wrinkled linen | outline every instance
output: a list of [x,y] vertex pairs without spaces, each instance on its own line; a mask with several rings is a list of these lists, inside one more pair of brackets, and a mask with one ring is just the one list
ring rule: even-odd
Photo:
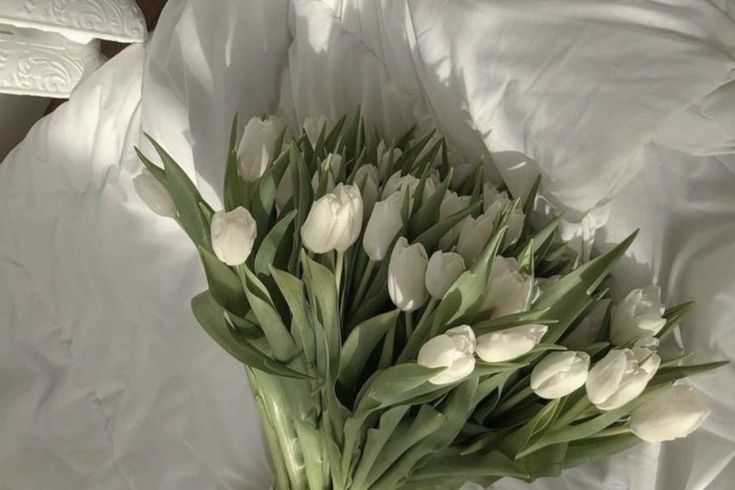
[[[539,171],[544,176],[543,196],[575,223],[590,214],[608,216],[594,225],[602,249],[641,227],[639,238],[615,272],[618,293],[656,280],[668,305],[693,298],[698,304],[678,340],[702,359],[734,359],[735,277],[735,95],[732,80],[735,34],[732,3],[689,0],[612,2],[559,0],[473,1],[178,1],[169,2],[147,47],[130,47],[79,86],[69,102],[39,122],[0,166],[0,462],[0,488],[268,489],[269,473],[255,408],[240,366],[209,340],[190,314],[188,300],[206,286],[194,249],[174,223],[151,214],[135,195],[130,179],[141,169],[131,148],[137,144],[152,153],[141,133],[148,132],[170,151],[213,203],[218,203],[231,115],[237,110],[242,120],[261,113],[280,112],[294,124],[311,115],[338,116],[361,105],[367,121],[391,139],[415,124],[421,129],[438,126],[455,152],[470,160],[484,158],[489,178],[504,178],[515,193],[522,193]],[[604,462],[565,471],[560,478],[538,480],[531,488],[727,489],[735,479],[735,369],[730,366],[688,381],[699,389],[714,412],[701,430],[688,439],[661,446],[645,444]],[[493,489],[528,488],[522,481],[502,480]]]

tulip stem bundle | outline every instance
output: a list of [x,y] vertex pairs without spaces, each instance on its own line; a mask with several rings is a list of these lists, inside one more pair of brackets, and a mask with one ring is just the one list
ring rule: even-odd
[[[175,160],[157,142],[150,140],[163,165],[159,166],[137,151],[146,169],[133,181],[140,198],[158,215],[174,219],[192,240],[203,264],[208,289],[191,300],[194,316],[206,333],[246,369],[269,448],[275,490],[386,490],[457,489],[468,479],[487,486],[503,476],[527,480],[559,474],[562,468],[587,460],[604,458],[622,449],[614,435],[628,434],[632,441],[661,441],[685,436],[704,422],[708,412],[691,388],[672,386],[677,379],[718,367],[722,364],[680,365],[684,357],[662,363],[656,348],[681,321],[690,304],[664,309],[656,287],[634,290],[616,304],[609,294],[609,271],[634,239],[635,233],[608,252],[590,258],[559,238],[559,217],[536,230],[530,223],[540,187],[539,179],[524,196],[485,180],[482,165],[464,162],[434,130],[419,135],[415,127],[386,144],[358,113],[354,117],[307,119],[298,130],[276,117],[250,119],[242,132],[234,120],[226,165],[222,210],[208,204]],[[594,456],[585,453],[594,442]]]

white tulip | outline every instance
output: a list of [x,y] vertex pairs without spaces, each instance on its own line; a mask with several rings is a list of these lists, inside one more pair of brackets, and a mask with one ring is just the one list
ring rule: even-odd
[[392,155],[392,162],[395,163],[402,154],[402,151],[398,148],[387,149],[385,144],[382,140],[378,145],[377,149],[378,161],[378,166],[381,178],[384,179],[388,178],[390,169],[389,164],[391,161],[391,153]]
[[527,324],[481,335],[477,338],[477,354],[484,362],[493,363],[509,361],[517,358],[529,352],[537,345],[548,330],[547,325],[533,324]]
[[710,413],[709,409],[702,403],[693,388],[685,386],[673,386],[655,395],[632,412],[629,422],[629,426],[633,433],[641,439],[648,442],[660,442],[685,437],[701,426]]
[[403,226],[401,211],[403,196],[403,192],[396,192],[387,198],[376,203],[367,224],[363,238],[363,247],[370,260],[375,261],[383,260],[392,242]]
[[432,297],[436,299],[442,299],[449,289],[465,270],[465,266],[463,258],[458,253],[436,251],[432,255],[428,263],[425,280],[426,287]]
[[[495,220],[508,205],[512,202],[506,192],[498,192],[497,189],[488,183],[485,183],[483,187],[483,207],[485,215],[490,216]],[[525,219],[525,215],[518,205],[509,215],[507,223],[508,229],[504,238],[503,247],[506,247],[518,241],[522,232]]]
[[248,182],[253,182],[259,179],[265,172],[273,157],[276,141],[286,128],[286,123],[275,115],[263,120],[258,117],[251,118],[246,125],[237,150],[240,174],[243,179]]
[[380,182],[380,176],[378,168],[374,165],[362,165],[357,171],[355,175],[355,184],[360,188],[363,199],[364,218],[367,219],[371,214],[378,197]]
[[462,379],[471,374],[474,369],[475,363],[474,353],[475,347],[475,337],[471,328],[465,324],[448,330],[444,333],[431,339],[422,346],[417,357],[417,363],[425,367],[434,368],[444,367],[445,369],[428,380],[431,384],[442,385],[453,383]]
[[[327,183],[326,188],[326,192],[332,192],[335,186],[336,180],[338,179],[343,160],[342,156],[338,154],[330,153],[320,164],[322,170],[321,171],[322,175],[326,174]],[[319,186],[320,172],[315,172],[312,177],[312,189],[316,192]]]
[[[440,206],[439,217],[440,221],[467,208],[470,204],[471,196],[460,196],[455,192],[447,190]],[[463,222],[460,222],[451,229],[440,239],[439,246],[443,249],[448,249],[455,243],[459,235]]]
[[632,349],[613,349],[590,369],[586,384],[586,389],[589,400],[601,410],[611,410],[621,407],[641,394],[656,371],[660,363],[660,358],[658,354],[644,348],[636,348]]
[[584,385],[587,378],[590,361],[590,356],[585,352],[565,351],[563,352],[552,352],[542,359],[533,369],[530,379],[530,387],[540,398],[551,399],[561,398],[573,392]]
[[489,239],[492,234],[495,217],[483,214],[476,218],[469,216],[462,222],[457,242],[457,252],[462,255],[467,265],[471,266],[475,260],[483,251]]
[[361,195],[359,190],[356,186],[340,184],[335,187],[333,192],[326,194],[313,203],[309,213],[301,229],[301,235],[304,247],[315,253],[325,253],[331,250],[344,251],[352,245],[358,238],[361,230],[363,216]]
[[133,185],[137,193],[141,199],[152,211],[161,216],[172,218],[176,216],[176,208],[172,197],[168,189],[151,174],[147,169],[143,169],[141,173],[133,178]]
[[642,289],[636,289],[630,292],[620,304],[613,306],[610,336],[613,345],[623,345],[628,342],[639,337],[648,337],[653,336],[661,330],[667,321],[661,316],[664,312],[664,307],[660,300],[658,287],[648,286]]
[[[389,177],[383,187],[382,196],[388,196],[407,186],[410,197],[411,207],[413,207],[414,195],[420,182],[420,179],[410,174],[405,175],[401,175],[401,171],[397,171]],[[435,192],[435,182],[431,179],[427,178],[425,182],[424,187],[422,202],[429,198]]]
[[324,115],[320,115],[318,118],[306,117],[302,126],[312,146],[316,145],[321,132],[324,131],[326,137],[329,131],[330,123],[328,119]]
[[257,234],[257,226],[256,222],[248,210],[241,206],[239,206],[231,211],[218,211],[214,213],[211,222],[211,231],[212,247],[215,254],[221,261],[230,266],[236,266],[245,262],[251,253]]
[[462,185],[476,173],[476,165],[468,163],[461,157],[457,154],[448,150],[447,155],[449,165],[453,168],[453,172],[451,184],[452,188],[456,189]]
[[428,292],[425,285],[425,276],[428,263],[427,254],[422,244],[418,243],[409,246],[406,238],[401,236],[396,243],[391,254],[388,270],[388,290],[391,300],[400,310],[409,312],[417,309],[424,305],[428,299]]
[[534,289],[534,278],[524,275],[520,270],[520,266],[515,258],[506,258],[498,255],[494,258],[490,273],[487,291],[481,305],[482,310],[492,310],[492,317],[496,318],[524,311],[529,308]]

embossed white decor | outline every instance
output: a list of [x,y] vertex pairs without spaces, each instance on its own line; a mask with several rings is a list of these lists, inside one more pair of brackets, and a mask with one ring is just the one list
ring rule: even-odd
[[14,94],[23,94],[62,98],[68,97],[75,86],[85,75],[92,72],[104,62],[104,56],[100,53],[98,40],[83,44],[75,43],[58,34],[14,27],[0,24],[0,92]]
[[0,0],[0,23],[60,33],[72,40],[84,44],[93,39],[104,39],[127,43],[132,42],[143,42],[147,32],[144,18],[139,8],[134,0]]

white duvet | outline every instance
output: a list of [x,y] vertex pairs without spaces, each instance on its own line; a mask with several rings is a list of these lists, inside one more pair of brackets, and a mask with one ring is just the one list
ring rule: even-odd
[[[565,212],[570,222],[584,222],[585,215],[610,217],[596,235],[602,249],[640,226],[640,237],[616,272],[620,292],[655,280],[669,305],[693,298],[698,306],[682,328],[681,342],[701,359],[735,359],[735,81],[735,4],[700,0],[330,1],[180,1],[170,0],[149,45],[129,47],[77,88],[72,100],[38,123],[0,167],[0,488],[4,490],[151,489],[266,489],[270,481],[255,411],[240,365],[222,353],[196,324],[187,302],[206,286],[194,250],[176,225],[149,212],[135,195],[130,180],[140,169],[132,150],[145,130],[161,142],[215,202],[223,175],[225,146],[231,116],[238,110],[241,119],[278,110],[296,124],[308,115],[339,116],[360,104],[368,121],[390,138],[414,125],[439,128],[457,153],[468,159],[485,158],[490,177],[503,177],[514,191],[522,191],[537,172],[544,174],[543,196]],[[604,463],[568,470],[559,478],[534,482],[536,489],[732,489],[735,476],[735,367],[692,379],[714,412],[703,428],[690,438],[661,446],[643,445]],[[520,481],[503,480],[494,489],[526,488]]]

